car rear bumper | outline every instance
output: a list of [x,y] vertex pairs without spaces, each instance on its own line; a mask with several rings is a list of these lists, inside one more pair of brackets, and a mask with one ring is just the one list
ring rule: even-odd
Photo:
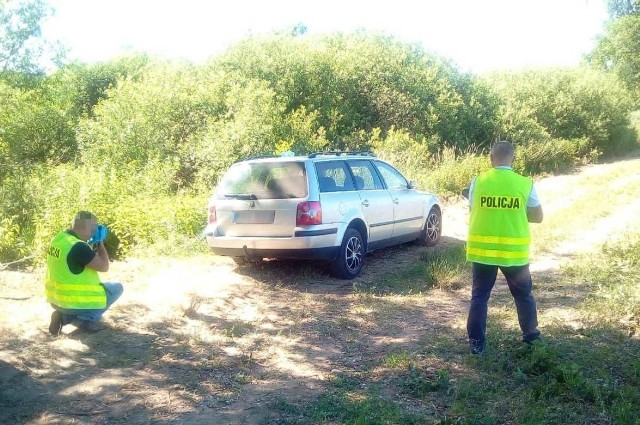
[[218,255],[248,257],[309,259],[332,260],[337,257],[341,243],[337,228],[324,228],[326,229],[303,230],[297,230],[294,237],[257,237],[217,236],[207,235],[207,242],[212,251]]
[[314,248],[310,249],[258,249],[245,247],[241,248],[231,248],[211,247],[211,249],[216,255],[235,257],[258,258],[300,259],[313,260],[333,260],[338,257],[339,247]]

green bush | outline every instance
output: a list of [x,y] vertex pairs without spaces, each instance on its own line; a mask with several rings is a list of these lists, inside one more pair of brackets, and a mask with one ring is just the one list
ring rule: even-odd
[[407,177],[414,180],[423,180],[423,176],[432,168],[435,166],[435,160],[430,153],[428,144],[425,140],[418,142],[406,131],[393,128],[387,133],[385,138],[381,138],[381,130],[377,128],[372,132],[370,144],[377,156],[389,162],[399,169]]
[[[77,117],[73,108],[73,96],[60,89],[60,85],[50,79],[33,89],[22,89],[12,87],[0,80],[0,112],[0,163],[21,164],[45,163],[50,161],[61,162],[70,160],[73,156],[75,148],[75,121]],[[4,170],[0,170],[0,178],[2,175]]]
[[599,157],[599,152],[592,145],[588,138],[581,138],[572,140],[558,139],[552,139],[530,143],[526,145],[516,147],[516,157],[514,163],[514,170],[520,173],[528,175],[535,175],[549,173],[566,172],[578,165],[595,161]]
[[490,166],[488,155],[483,155],[479,156],[471,152],[460,154],[456,154],[455,150],[450,148],[446,148],[438,155],[437,166],[435,169],[429,171],[424,178],[426,187],[438,194],[446,196],[459,195],[464,188],[468,188],[472,178],[476,176],[481,172],[487,170]]
[[[134,251],[148,250],[155,245],[161,245],[165,247],[162,251],[167,254],[175,254],[185,243],[185,238],[196,240],[204,228],[206,221],[206,198],[184,195],[159,197],[151,196],[128,197],[114,206],[112,210],[105,214],[105,222],[113,232],[113,236],[117,241],[117,253],[121,256]],[[167,242],[181,240],[180,244],[173,249]]]
[[19,260],[34,255],[32,251],[35,234],[34,224],[37,220],[38,213],[40,209],[40,180],[36,177],[44,171],[44,166],[38,165],[19,167],[12,167],[4,177],[0,176],[0,262],[7,262]]
[[316,37],[311,36],[295,37],[284,35],[249,38],[230,49],[212,63],[213,67],[238,74],[248,79],[266,81],[288,114],[302,107],[313,119],[309,121],[311,134],[324,133],[329,143],[327,147],[334,150],[354,148],[354,140],[361,131],[368,134],[375,128],[381,129],[383,135],[393,128],[405,131],[417,139],[433,138],[462,149],[474,144],[484,144],[496,131],[496,100],[490,89],[472,76],[461,72],[450,62],[426,52],[418,46],[406,44],[387,36],[361,32],[353,34],[338,34]]
[[2,217],[0,220],[0,267],[4,263],[12,262],[22,258],[26,258],[29,254],[28,247],[21,236],[21,227],[16,222],[15,217]]
[[[160,190],[153,185],[159,177],[130,175],[128,179],[120,177],[115,173],[92,171],[86,168],[76,168],[69,165],[61,165],[40,176],[35,185],[40,189],[35,193],[39,207],[34,213],[35,234],[33,240],[33,250],[43,255],[51,239],[59,231],[69,228],[72,217],[79,210],[88,210],[96,214],[98,220],[109,228],[110,233],[105,243],[110,255],[120,259],[139,248],[147,249],[155,243],[166,244],[167,240],[183,238],[187,240],[198,238],[206,223],[206,196],[195,194],[169,194]],[[179,246],[187,244],[183,240]],[[145,177],[151,181],[145,183]]]
[[500,137],[523,145],[551,139],[565,140],[588,139],[590,145],[599,152],[605,155],[616,155],[629,150],[636,143],[635,136],[629,127],[628,114],[633,106],[633,101],[621,83],[611,74],[584,68],[573,68],[496,74],[486,78],[487,83],[492,87],[500,98]]

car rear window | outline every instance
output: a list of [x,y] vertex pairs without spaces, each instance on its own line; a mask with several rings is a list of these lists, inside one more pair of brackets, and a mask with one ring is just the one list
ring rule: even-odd
[[308,196],[308,188],[306,174],[303,162],[259,162],[255,163],[247,162],[234,164],[227,172],[219,183],[216,193],[216,199],[274,199],[303,198]]

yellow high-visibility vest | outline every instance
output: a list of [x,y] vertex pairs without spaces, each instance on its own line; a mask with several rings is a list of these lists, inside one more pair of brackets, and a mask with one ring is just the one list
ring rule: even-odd
[[107,300],[105,290],[100,283],[97,271],[87,267],[79,274],[72,273],[67,264],[67,257],[72,247],[77,243],[87,243],[66,232],[59,232],[53,239],[47,253],[47,269],[45,287],[47,302],[63,308],[72,309],[98,309],[105,308]]
[[473,262],[492,265],[505,266],[514,266],[525,265],[529,263],[529,254],[530,234],[527,216],[527,201],[531,192],[533,184],[531,178],[522,176],[509,169],[502,169],[494,168],[480,174],[476,179],[474,187],[467,244],[467,260]]

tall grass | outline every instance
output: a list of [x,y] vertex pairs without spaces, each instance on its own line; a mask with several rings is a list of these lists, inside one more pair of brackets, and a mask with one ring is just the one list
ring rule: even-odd
[[459,195],[463,188],[468,187],[472,178],[489,167],[490,163],[487,155],[478,155],[475,151],[458,152],[452,148],[445,148],[436,157],[437,167],[431,170],[427,170],[422,177],[425,187],[442,196],[446,196]]
[[96,214],[100,222],[108,226],[110,232],[105,244],[111,256],[123,258],[132,253],[137,255],[146,253],[180,256],[187,252],[204,251],[206,244],[198,237],[206,223],[206,209],[207,195],[194,193],[183,193],[171,194],[161,188],[166,177],[161,167],[156,170],[157,175],[131,175],[124,177],[105,170],[67,165],[34,167],[28,174],[18,174],[6,178],[0,190],[0,197],[3,201],[0,207],[0,262],[11,262],[31,254],[35,263],[43,261],[43,254],[51,239],[57,232],[68,228],[74,214],[79,210],[88,210]]
[[613,244],[605,244],[598,256],[583,256],[579,262],[570,264],[565,270],[565,275],[577,284],[586,284],[594,291],[587,296],[584,306],[585,317],[592,327],[613,326],[618,327],[626,333],[640,337],[640,234],[633,234],[628,236],[624,242],[619,241]]
[[[404,295],[419,294],[434,288],[445,290],[461,288],[467,280],[469,268],[466,262],[466,252],[463,243],[451,246],[442,246],[435,250],[429,250],[422,253],[418,262],[399,268],[394,272],[378,277],[375,284],[366,288],[365,292],[381,295],[393,294]],[[356,290],[360,291],[362,289],[356,286]]]
[[[528,176],[536,176],[544,174],[567,172],[582,164],[592,163],[598,159],[600,154],[586,137],[572,140],[558,139],[552,139],[533,141],[527,144],[516,146],[516,155],[513,167],[515,171]],[[490,167],[488,152],[480,152],[476,149],[470,148],[463,152],[459,152],[452,148],[445,148],[434,157],[434,162],[438,165],[431,169],[427,167],[418,180],[425,187],[444,197],[459,195],[463,189],[468,187],[472,178]]]

